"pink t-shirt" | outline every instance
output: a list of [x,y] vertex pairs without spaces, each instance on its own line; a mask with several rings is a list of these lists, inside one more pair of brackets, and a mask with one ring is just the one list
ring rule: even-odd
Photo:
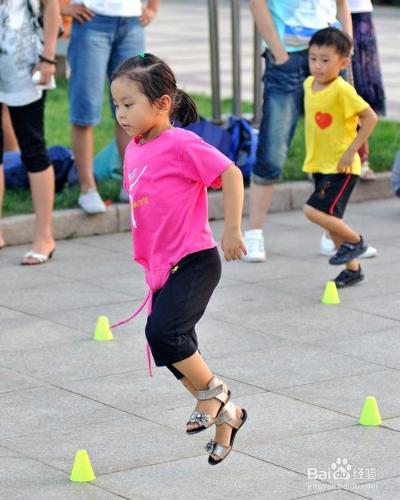
[[124,188],[129,195],[131,211],[134,259],[145,268],[147,283],[153,292],[164,286],[172,267],[182,258],[190,253],[216,247],[208,221],[208,208],[207,187],[220,188],[222,184],[220,176],[233,162],[194,133],[180,128],[166,129],[160,136],[141,145],[137,143],[137,138],[131,140],[126,149],[124,161]]

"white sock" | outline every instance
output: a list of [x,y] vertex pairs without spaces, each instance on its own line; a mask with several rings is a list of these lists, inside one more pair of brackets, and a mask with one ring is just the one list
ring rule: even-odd
[[245,233],[245,237],[262,238],[263,236],[263,230],[261,229],[254,229],[250,230],[247,230]]

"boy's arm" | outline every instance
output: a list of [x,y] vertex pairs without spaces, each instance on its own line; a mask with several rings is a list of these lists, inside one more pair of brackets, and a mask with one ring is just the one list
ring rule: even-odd
[[351,168],[355,155],[360,148],[366,141],[372,132],[378,120],[378,117],[371,107],[368,107],[359,114],[360,126],[356,138],[342,156],[338,164],[337,169],[339,173],[351,173]]
[[242,253],[247,254],[241,231],[241,221],[244,195],[243,178],[242,174],[238,167],[232,164],[221,174],[223,187],[224,211],[224,230],[222,238],[222,247],[226,261],[240,259]]
[[342,26],[344,32],[353,38],[353,34],[351,14],[350,9],[348,4],[348,0],[336,0],[337,10],[337,18],[340,22]]
[[288,60],[289,56],[284,46],[281,42],[275,28],[272,17],[265,0],[250,0],[250,8],[258,30],[264,40],[267,44],[275,59],[276,64],[282,64]]

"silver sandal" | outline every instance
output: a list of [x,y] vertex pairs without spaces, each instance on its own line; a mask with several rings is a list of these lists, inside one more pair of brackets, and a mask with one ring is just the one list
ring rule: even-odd
[[[229,446],[225,446],[218,443],[212,439],[206,444],[206,449],[209,453],[208,463],[211,465],[216,465],[220,463],[228,456],[232,449],[235,438],[237,433],[247,420],[247,413],[245,409],[241,408],[242,414],[241,418],[238,418],[236,412],[236,407],[232,402],[228,402],[223,408],[215,422],[216,426],[224,424],[228,424],[232,427],[232,431]],[[211,455],[215,455],[218,456],[219,460],[215,460]]]
[[214,376],[209,383],[207,390],[198,391],[195,396],[198,400],[207,400],[216,399],[221,401],[221,405],[215,418],[208,414],[197,411],[193,411],[186,425],[193,424],[197,424],[198,426],[192,429],[186,429],[187,434],[196,434],[205,430],[214,424],[224,406],[230,399],[231,393],[226,384],[221,381],[218,377]]

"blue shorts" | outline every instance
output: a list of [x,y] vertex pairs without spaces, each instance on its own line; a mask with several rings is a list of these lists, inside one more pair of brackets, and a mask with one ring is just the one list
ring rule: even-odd
[[[68,62],[71,70],[69,84],[70,120],[72,124],[84,126],[92,126],[100,122],[103,102],[104,85],[106,74],[109,80],[111,75],[122,61],[143,51],[144,47],[144,29],[140,22],[139,17],[117,17],[96,15],[92,20],[82,24],[74,20],[68,52]],[[113,115],[114,110],[110,100]]]

